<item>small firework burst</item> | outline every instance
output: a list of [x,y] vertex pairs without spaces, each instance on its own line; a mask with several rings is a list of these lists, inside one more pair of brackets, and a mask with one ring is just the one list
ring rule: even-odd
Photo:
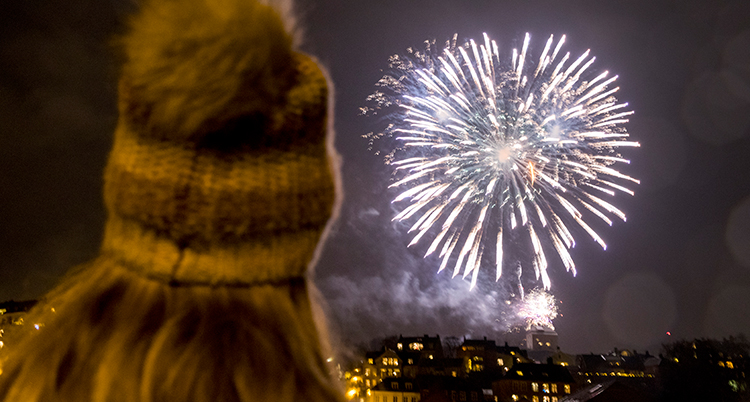
[[523,299],[518,306],[517,315],[525,324],[527,330],[540,327],[554,330],[554,326],[552,322],[558,315],[558,310],[554,296],[542,289],[535,289],[528,293]]

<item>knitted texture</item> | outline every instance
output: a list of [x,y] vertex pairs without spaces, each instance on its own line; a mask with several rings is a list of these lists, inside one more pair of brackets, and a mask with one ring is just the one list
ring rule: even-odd
[[177,3],[167,0],[161,8],[147,5],[133,23],[133,32],[124,38],[126,60],[120,85],[119,121],[105,174],[104,200],[109,214],[102,247],[102,256],[147,276],[177,284],[242,285],[279,281],[303,276],[334,203],[334,187],[326,152],[326,139],[328,95],[325,76],[312,58],[293,51],[283,22],[271,7],[251,2],[246,22],[232,13],[216,11],[207,1],[191,0],[193,12],[208,13],[202,20],[210,29],[167,29],[173,37],[145,42],[160,25],[153,19],[165,19],[161,25],[197,20],[194,16],[170,15]]

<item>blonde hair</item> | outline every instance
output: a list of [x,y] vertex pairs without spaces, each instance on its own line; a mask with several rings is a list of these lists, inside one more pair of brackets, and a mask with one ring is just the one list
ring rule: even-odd
[[171,401],[341,401],[343,394],[331,377],[313,315],[315,304],[311,301],[309,283],[302,279],[281,283],[242,287],[178,286],[147,279],[117,265],[94,261],[68,278],[28,315],[27,322],[46,324],[38,331],[28,330],[8,361],[3,364],[0,380],[0,400],[9,402],[56,401],[137,401],[144,402]]

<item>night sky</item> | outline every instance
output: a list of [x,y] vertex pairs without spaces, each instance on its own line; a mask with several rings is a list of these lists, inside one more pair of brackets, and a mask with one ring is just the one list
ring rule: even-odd
[[[622,150],[633,163],[621,170],[641,180],[634,197],[618,193],[613,202],[629,216],[627,222],[596,228],[609,247],[604,251],[579,230],[573,255],[579,272],[574,279],[555,258],[549,257],[553,291],[563,315],[555,320],[562,350],[573,353],[603,352],[616,347],[657,352],[660,344],[671,340],[750,334],[750,3],[746,1],[680,0],[584,1],[487,0],[377,1],[327,0],[300,4],[306,28],[304,50],[318,57],[334,82],[336,146],[343,157],[344,203],[315,274],[337,333],[350,343],[393,334],[486,337],[500,341],[518,337],[504,332],[516,323],[506,284],[484,279],[472,292],[461,279],[450,280],[448,271],[437,276],[437,259],[422,259],[425,247],[406,248],[409,240],[402,225],[390,222],[396,210],[390,201],[394,194],[386,187],[393,180],[381,157],[368,150],[365,134],[381,129],[383,122],[358,113],[392,55],[423,46],[426,39],[479,38],[486,31],[508,55],[528,31],[532,35],[531,54],[538,56],[549,34],[568,36],[564,49],[576,57],[589,48],[597,58],[592,71],[619,75],[617,97],[635,111],[626,127],[642,148]],[[48,1],[42,2],[3,2],[0,11],[0,300],[37,298],[52,287],[67,269],[96,255],[105,216],[101,200],[101,177],[115,123],[117,64],[109,43],[132,4],[113,0]]]

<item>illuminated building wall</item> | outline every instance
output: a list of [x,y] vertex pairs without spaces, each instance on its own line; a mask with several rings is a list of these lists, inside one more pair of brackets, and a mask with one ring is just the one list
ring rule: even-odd
[[397,379],[393,378],[385,380],[367,392],[366,402],[417,402],[421,401],[421,395],[418,386],[410,379]]
[[532,402],[557,402],[576,391],[576,384],[572,376],[565,367],[549,364],[517,363],[503,378],[492,383],[493,392],[500,402],[507,402],[525,400]]
[[498,369],[498,360],[497,347],[494,340],[489,340],[485,337],[484,339],[480,340],[465,339],[458,351],[458,357],[463,359],[466,372],[480,372],[486,369]]
[[558,347],[558,335],[555,331],[542,329],[536,329],[538,330],[529,331],[526,336],[527,349],[535,351],[546,351],[555,352]]

